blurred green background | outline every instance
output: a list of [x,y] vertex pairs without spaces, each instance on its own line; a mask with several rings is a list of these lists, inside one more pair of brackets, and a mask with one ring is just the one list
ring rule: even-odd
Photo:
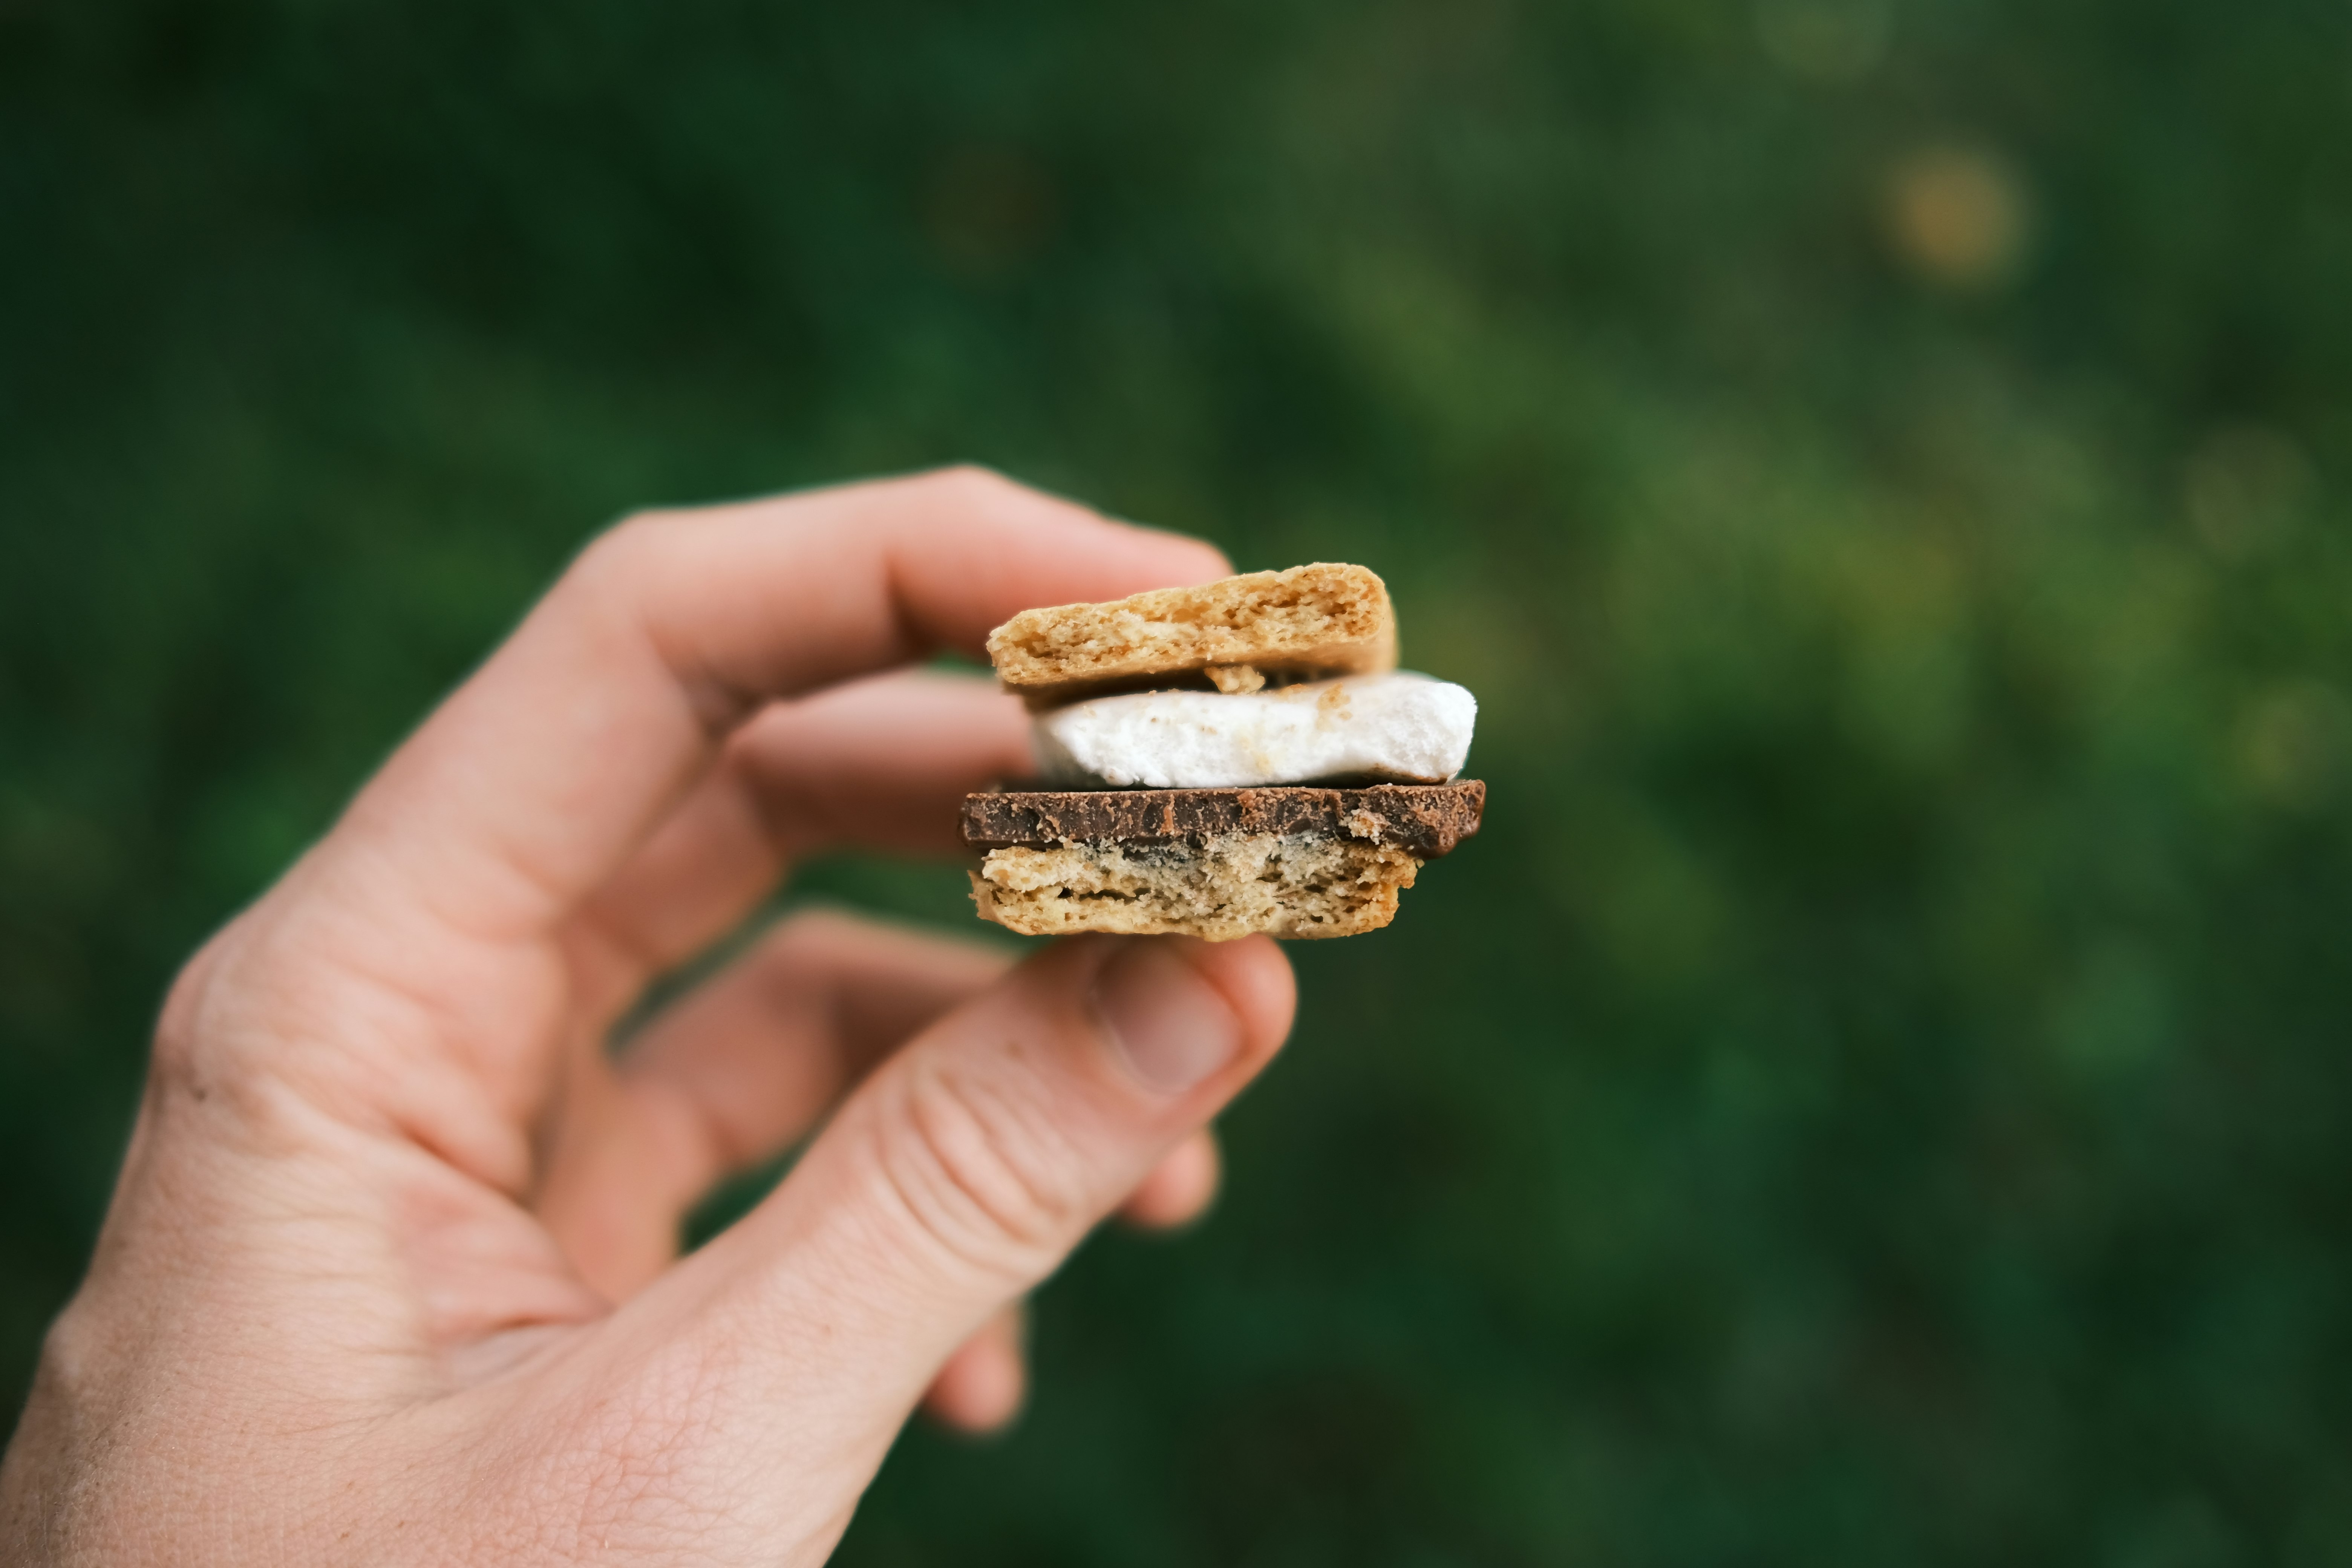
[[[42,1328],[80,1270],[127,1127],[152,1013],[177,962],[274,874],[595,528],[637,504],[721,498],[967,458],[1225,545],[1244,567],[1361,559],[1394,585],[1411,662],[1476,689],[1489,826],[1375,938],[1295,949],[1307,1002],[1293,1050],[1230,1117],[1230,1200],[1177,1242],[1099,1238],[1041,1297],[1035,1406],[1014,1436],[978,1447],[918,1429],[899,1446],[842,1551],[846,1563],[2352,1563],[2352,11],[2310,0],[1452,0],[762,4],[753,0],[0,0],[0,1402],[14,1408]],[[963,920],[955,870],[837,862],[804,886],[901,913]]]

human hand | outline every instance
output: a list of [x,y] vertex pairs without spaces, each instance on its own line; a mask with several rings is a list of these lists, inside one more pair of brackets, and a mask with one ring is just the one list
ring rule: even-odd
[[[703,950],[753,910],[794,858],[831,843],[952,851],[957,798],[1028,761],[1018,706],[975,682],[906,673],[836,683],[980,639],[1014,610],[1209,579],[1229,569],[1207,545],[1118,524],[984,473],[964,470],[631,521],[592,545],[502,647],[386,763],[326,837],[191,961],[165,1004],[137,1127],[87,1281],[50,1334],[30,1404],[0,1471],[0,1555],[14,1563],[807,1563],[823,1559],[918,1401],[968,1426],[1008,1416],[1022,1377],[1008,1313],[1110,1211],[1170,1222],[1205,1203],[1215,1172],[1205,1125],[1278,1048],[1295,1005],[1288,966],[1270,941],[1078,938],[1013,966],[966,945],[824,916],[789,922],[611,1056],[606,1035],[651,980]],[[719,1175],[768,1157],[830,1112],[786,1181],[739,1225],[678,1261],[679,1218]]]

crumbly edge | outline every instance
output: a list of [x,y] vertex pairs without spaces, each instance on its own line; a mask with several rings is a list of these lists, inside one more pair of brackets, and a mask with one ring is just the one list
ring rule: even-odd
[[1109,602],[1024,610],[991,634],[987,648],[1004,685],[1029,694],[1043,689],[1075,692],[1159,675],[1187,674],[1217,666],[1248,666],[1258,671],[1365,673],[1394,667],[1396,640],[1393,612],[1385,585],[1376,574],[1359,565],[1321,563],[1275,572],[1244,574],[1193,587],[1159,590]]
[[971,877],[973,900],[982,918],[1027,935],[1060,935],[1091,931],[1124,934],[1185,934],[1222,942],[1258,932],[1296,939],[1347,936],[1380,929],[1393,920],[1402,890],[1412,886],[1423,861],[1402,850],[1318,834],[1231,833],[1192,843],[1078,843],[1049,847],[1019,847],[992,849]]
[[1486,795],[1485,782],[1473,779],[1441,784],[1377,784],[1362,788],[1308,785],[1275,785],[1196,790],[1002,791],[968,795],[961,808],[961,837],[977,848],[1053,846],[1079,842],[1170,843],[1223,834],[1339,836],[1397,847],[1425,861],[1443,858],[1478,831]]

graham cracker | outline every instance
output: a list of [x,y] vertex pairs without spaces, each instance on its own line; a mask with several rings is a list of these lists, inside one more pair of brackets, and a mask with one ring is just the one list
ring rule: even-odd
[[1213,682],[1222,689],[1242,689],[1266,674],[1316,675],[1376,672],[1395,667],[1397,640],[1393,610],[1382,579],[1361,565],[1318,563],[1280,571],[1242,574],[1195,586],[1151,591],[1116,601],[1029,609],[992,632],[986,646],[1001,682],[1037,710],[1110,691],[1145,688],[1178,678]]

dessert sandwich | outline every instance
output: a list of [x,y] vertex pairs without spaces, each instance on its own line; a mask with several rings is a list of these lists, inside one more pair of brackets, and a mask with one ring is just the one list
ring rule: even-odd
[[1477,706],[1465,688],[1397,669],[1394,615],[1382,580],[1361,565],[1318,563],[1091,604],[1026,610],[992,632],[987,645],[999,679],[1032,709],[1044,788],[970,795],[962,806],[963,837],[985,853],[971,886],[981,917],[1024,934],[1178,933],[1221,941],[1262,931],[1289,939],[1347,936],[1387,926],[1420,868],[1478,829],[1485,784],[1462,778]]

